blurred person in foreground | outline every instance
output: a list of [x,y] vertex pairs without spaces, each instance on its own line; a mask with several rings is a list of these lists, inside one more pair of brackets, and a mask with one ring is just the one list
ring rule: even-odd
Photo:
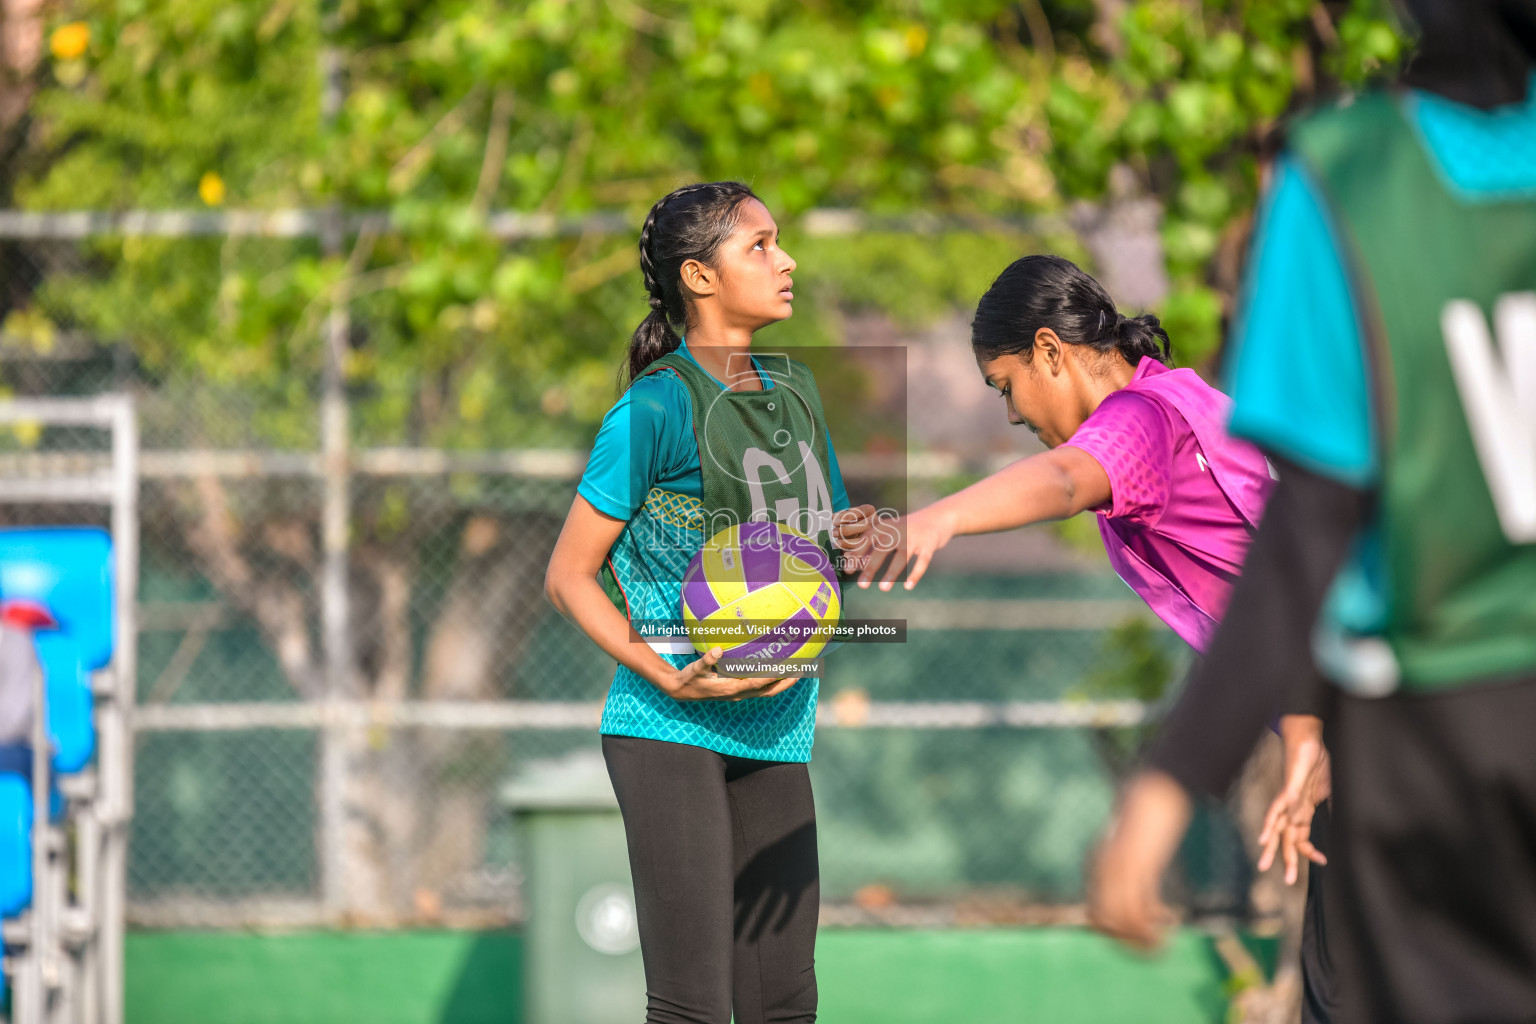
[[[1093,869],[1092,909],[1099,928],[1143,948],[1155,945],[1170,919],[1158,886],[1189,820],[1191,793],[1224,793],[1267,723],[1279,712],[1309,712],[1324,725],[1327,755],[1316,722],[1287,736],[1288,784],[1268,822],[1270,843],[1304,855],[1314,803],[1332,787],[1333,817],[1326,898],[1344,1020],[1413,1023],[1536,1021],[1536,356],[1536,0],[1408,0],[1402,5],[1420,36],[1399,86],[1360,95],[1296,124],[1268,191],[1234,347],[1232,432],[1256,442],[1279,465],[1280,479],[1221,627],[1126,793]],[[1300,693],[1292,682],[1309,677],[1312,661],[1332,685]]]

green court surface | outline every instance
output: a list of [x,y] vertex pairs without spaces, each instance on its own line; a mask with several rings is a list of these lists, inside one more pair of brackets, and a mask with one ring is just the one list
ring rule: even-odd
[[[147,931],[130,933],[127,945],[127,1016],[129,1024],[488,1024],[519,1023],[521,938],[515,933],[446,931],[250,933]],[[822,1020],[832,1024],[933,1024],[937,1022],[1001,1022],[1067,1024],[1214,1024],[1225,1018],[1225,972],[1205,935],[1181,931],[1160,958],[1148,960],[1123,952],[1098,936],[1074,928],[944,930],[825,930],[817,941]]]

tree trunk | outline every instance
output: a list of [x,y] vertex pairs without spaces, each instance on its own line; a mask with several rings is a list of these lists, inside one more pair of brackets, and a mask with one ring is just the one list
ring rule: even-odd
[[41,60],[43,44],[42,0],[0,0],[0,162],[16,148],[16,142],[10,133],[23,122],[35,89],[35,75]]
[[[341,910],[353,923],[381,923],[431,911],[483,862],[485,830],[502,748],[500,737],[429,730],[400,730],[381,726],[334,730],[340,769],[343,832],[324,841],[340,844]],[[497,518],[475,514],[461,528],[459,556],[442,603],[433,612],[423,660],[421,694],[427,700],[490,700],[506,694],[505,675],[525,653],[541,604],[543,570],[558,526],[548,517]],[[312,627],[317,617],[309,596],[317,562],[314,523],[300,511],[241,507],[224,480],[207,476],[192,483],[178,509],[190,519],[182,533],[201,570],[231,605],[251,616],[295,691],[304,699],[319,700],[327,693]],[[363,695],[383,704],[409,700],[414,666],[413,594],[420,570],[415,553],[421,540],[441,527],[425,515],[406,532],[357,542],[350,586],[359,680]],[[327,798],[322,770],[320,800]]]
[[[428,636],[423,666],[422,695],[429,700],[487,700],[508,696],[507,673],[525,655],[536,619],[542,612],[542,579],[558,525],[540,516],[519,517],[503,522],[478,514],[467,521],[461,535],[459,565]],[[423,787],[417,828],[415,893],[417,904],[433,905],[447,898],[483,864],[486,827],[492,815],[493,775],[501,772],[501,741],[482,736],[423,731],[415,740],[418,777]]]

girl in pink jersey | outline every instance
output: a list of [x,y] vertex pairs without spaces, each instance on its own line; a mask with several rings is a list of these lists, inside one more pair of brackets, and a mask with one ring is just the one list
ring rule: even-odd
[[[1273,487],[1269,464],[1256,447],[1226,436],[1228,398],[1189,370],[1169,369],[1169,341],[1156,316],[1121,316],[1099,282],[1061,256],[1025,256],[1004,270],[977,306],[970,342],[983,379],[1002,394],[1011,423],[1028,426],[1048,448],[899,520],[863,518],[842,528],[846,551],[863,562],[859,586],[880,577],[880,590],[888,590],[905,567],[908,591],[922,578],[934,553],[960,533],[990,533],[1094,510],[1110,564],[1164,622],[1202,655],[1216,631]],[[1276,832],[1273,807],[1263,836],[1262,871],[1283,845],[1288,881],[1294,881],[1298,856],[1325,863],[1301,831]],[[1332,966],[1304,949],[1309,992],[1333,992]],[[1317,900],[1308,900],[1303,943],[1318,944],[1323,921]],[[1291,727],[1319,728],[1311,715],[1285,715],[1280,726],[1289,735]],[[1160,791],[1141,794],[1140,806],[1165,806],[1175,795]],[[1297,771],[1305,775],[1313,759],[1300,757]]]
[[1268,465],[1257,449],[1225,434],[1230,401],[1190,370],[1168,368],[1169,339],[1155,316],[1123,317],[1098,282],[1065,258],[1040,254],[1017,260],[1001,274],[978,304],[971,341],[983,379],[1002,394],[1010,422],[1030,428],[1049,448],[908,516],[886,522],[865,519],[844,528],[844,539],[859,541],[852,554],[865,560],[858,584],[865,588],[884,570],[879,586],[887,591],[905,566],[907,590],[916,585],[935,553],[957,535],[995,532],[1094,510],[1111,564],[1161,619],[1193,647],[1202,652],[1221,617],[1273,482]]
[[[1274,483],[1268,463],[1258,449],[1225,433],[1231,402],[1190,370],[1168,368],[1169,339],[1155,316],[1123,317],[1099,283],[1066,259],[1043,255],[1020,258],[1002,273],[978,304],[971,339],[981,376],[1003,396],[1010,422],[1031,428],[1049,448],[910,515],[887,522],[866,518],[842,530],[854,558],[865,560],[858,582],[864,588],[884,570],[878,586],[887,591],[905,566],[908,590],[923,576],[934,553],[956,535],[995,532],[1094,510],[1110,562],[1119,574],[1177,634],[1203,655],[1224,612]],[[1283,846],[1288,881],[1295,881],[1298,856],[1324,863],[1302,830],[1276,828],[1283,793],[1271,810],[1263,837],[1262,871]],[[1332,1003],[1332,966],[1304,947],[1306,988]],[[1308,899],[1303,943],[1317,945],[1323,927],[1319,901]],[[1282,732],[1312,735],[1321,725],[1310,715],[1285,715]],[[1316,758],[1297,756],[1288,789],[1304,782]],[[1162,807],[1183,795],[1148,790],[1137,805]]]

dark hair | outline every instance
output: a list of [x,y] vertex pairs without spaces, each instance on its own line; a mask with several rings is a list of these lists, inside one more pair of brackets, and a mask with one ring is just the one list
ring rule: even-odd
[[1032,355],[1037,330],[1049,327],[1066,343],[1085,346],[1102,353],[1117,352],[1134,366],[1146,355],[1166,364],[1170,358],[1170,341],[1158,318],[1150,313],[1135,317],[1121,316],[1104,287],[1068,259],[1052,255],[1031,255],[1015,261],[1000,274],[978,304],[972,327],[972,346],[986,360],[1009,354]]
[[1441,95],[1456,102],[1484,109],[1522,101],[1526,96],[1536,52],[1536,0],[1399,0],[1399,6],[1418,33],[1401,79],[1404,84]]
[[686,329],[687,309],[681,286],[680,267],[689,259],[710,265],[722,244],[737,226],[741,204],[756,197],[750,186],[734,181],[688,184],[666,195],[651,208],[639,237],[640,266],[651,310],[632,335],[621,383],[634,380],[652,361],[676,349],[680,343],[679,330]]

